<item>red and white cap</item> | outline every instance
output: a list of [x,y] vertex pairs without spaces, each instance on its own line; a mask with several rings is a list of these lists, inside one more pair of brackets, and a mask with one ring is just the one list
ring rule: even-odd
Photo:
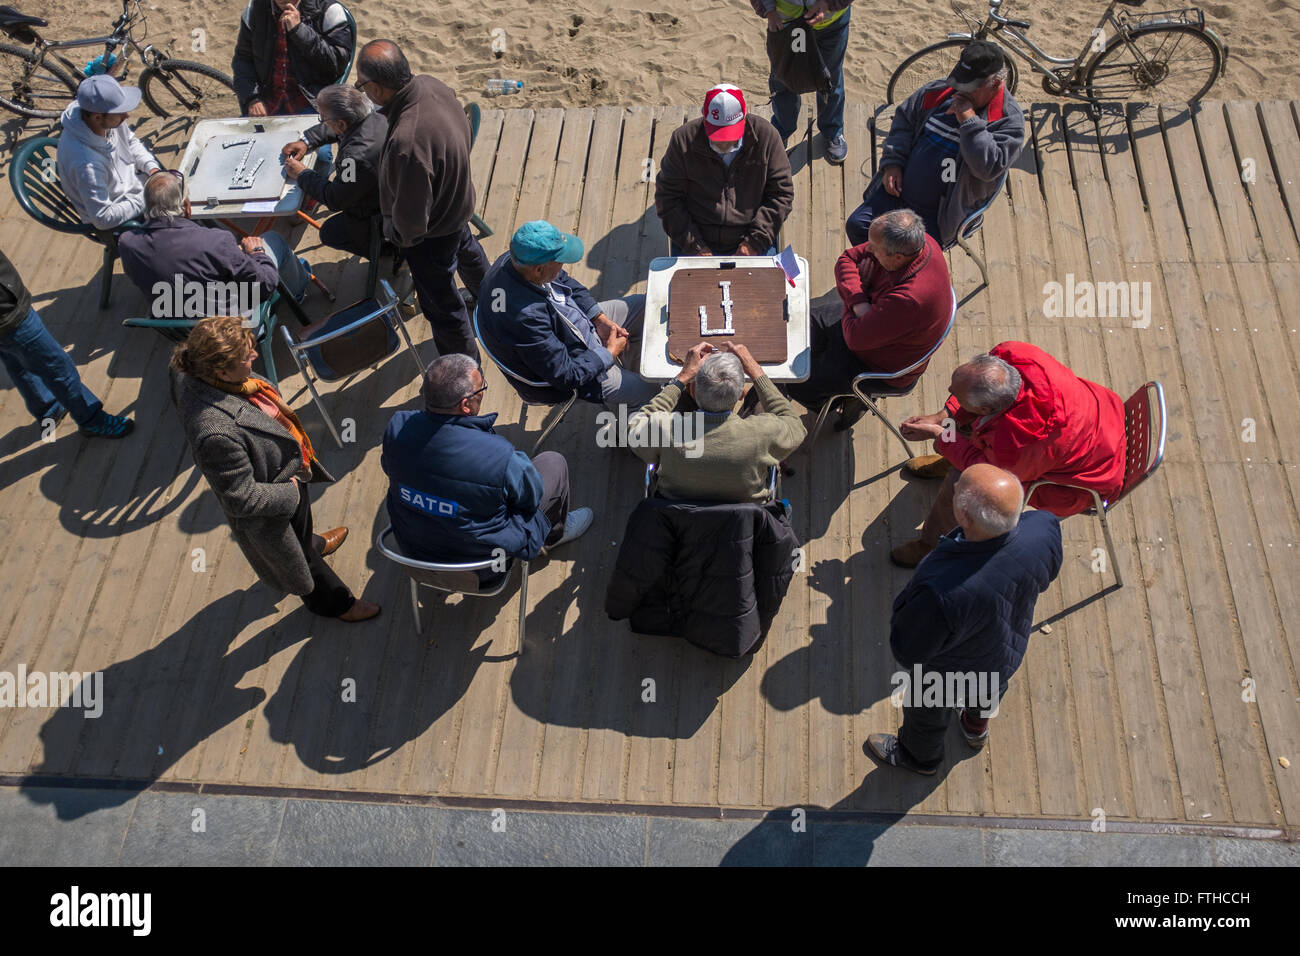
[[702,111],[708,138],[713,141],[732,141],[741,139],[744,131],[744,121],[747,110],[743,94],[739,88],[729,84],[719,84],[707,92]]

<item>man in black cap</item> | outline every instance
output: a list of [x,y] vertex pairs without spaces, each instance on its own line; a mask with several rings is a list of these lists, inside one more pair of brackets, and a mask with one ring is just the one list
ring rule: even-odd
[[864,201],[846,222],[846,232],[853,246],[867,241],[871,219],[885,211],[909,207],[923,218],[927,232],[945,248],[955,243],[962,220],[985,204],[994,193],[1001,178],[1019,155],[1025,142],[1024,113],[1003,85],[1004,56],[998,44],[975,40],[964,48],[959,61],[948,78],[929,82],[897,107],[882,153],[880,167],[864,194]]

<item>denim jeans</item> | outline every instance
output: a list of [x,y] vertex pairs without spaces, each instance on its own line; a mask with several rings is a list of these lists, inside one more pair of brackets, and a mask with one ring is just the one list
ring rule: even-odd
[[102,403],[81,381],[76,366],[56,340],[49,334],[35,309],[31,309],[27,317],[10,334],[0,336],[0,359],[31,414],[38,422],[48,418],[55,418],[65,407],[79,426],[87,425],[102,409]]
[[296,300],[301,300],[305,294],[310,280],[309,274],[302,266],[297,255],[290,249],[287,240],[279,233],[269,232],[261,236],[267,256],[276,264],[280,279]]
[[644,321],[645,295],[639,294],[622,298],[600,302],[599,307],[612,322],[628,330],[628,344],[622,355],[622,366],[617,362],[604,372],[601,378],[602,400],[607,408],[616,409],[620,405],[627,405],[630,413],[639,408],[660,392],[663,383],[650,382],[631,369],[639,366],[639,355]]
[[[842,135],[845,99],[843,65],[848,43],[851,6],[836,23],[826,29],[810,31],[832,76],[832,89],[826,93],[817,93],[818,127],[827,143]],[[792,92],[773,76],[769,76],[769,88],[773,113],[772,124],[785,140],[795,131],[800,109],[800,96]]]

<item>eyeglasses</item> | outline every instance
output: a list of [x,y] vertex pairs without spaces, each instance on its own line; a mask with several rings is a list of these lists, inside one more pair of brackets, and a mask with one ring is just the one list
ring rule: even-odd
[[461,401],[465,401],[485,392],[488,388],[488,384],[486,382],[482,387],[470,393],[462,398]]
[[359,77],[353,84],[355,89],[364,93],[365,91],[365,87],[373,83],[374,81]]

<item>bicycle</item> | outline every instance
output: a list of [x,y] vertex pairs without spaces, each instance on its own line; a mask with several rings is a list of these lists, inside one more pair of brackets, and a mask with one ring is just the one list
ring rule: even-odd
[[[113,23],[111,35],[62,41],[45,40],[34,28],[49,25],[43,18],[24,15],[8,7],[0,8],[0,31],[24,47],[0,42],[0,106],[25,117],[57,119],[75,95],[81,79],[96,72],[105,72],[121,81],[128,77],[134,52],[143,64],[139,84],[145,102],[154,113],[163,118],[181,115],[237,116],[240,112],[230,76],[202,63],[171,58],[170,52],[140,42],[145,39],[145,15],[138,0],[123,0],[121,16]],[[82,68],[64,56],[61,51],[103,45],[103,53]]]
[[[976,39],[993,42],[1027,62],[1030,69],[1042,75],[1042,86],[1048,94],[1087,101],[1098,116],[1102,99],[1128,99],[1160,89],[1162,100],[1191,103],[1201,99],[1224,71],[1228,54],[1227,44],[1205,24],[1204,15],[1198,8],[1163,11],[1139,17],[1126,10],[1116,11],[1117,5],[1140,7],[1146,0],[1111,0],[1079,55],[1071,59],[1051,56],[1027,37],[1030,21],[1010,19],[998,13],[1005,0],[989,0],[988,17],[981,22],[954,0],[949,2],[972,32],[950,33],[947,38],[912,54],[892,73],[887,90],[887,104],[901,102],[926,83],[948,74],[966,45]],[[1006,89],[1014,95],[1019,73],[1014,58],[1006,56]]]

